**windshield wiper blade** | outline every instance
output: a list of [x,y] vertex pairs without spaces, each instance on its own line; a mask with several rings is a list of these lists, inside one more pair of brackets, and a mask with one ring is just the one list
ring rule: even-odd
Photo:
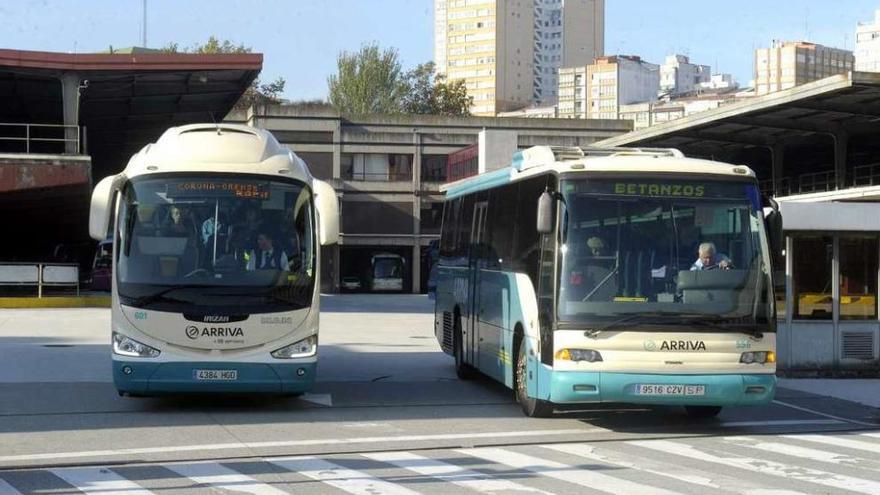
[[186,302],[176,298],[167,297],[167,294],[177,290],[195,287],[191,285],[178,284],[169,286],[154,293],[134,298],[133,305],[140,307],[153,302],[164,299],[176,302]]

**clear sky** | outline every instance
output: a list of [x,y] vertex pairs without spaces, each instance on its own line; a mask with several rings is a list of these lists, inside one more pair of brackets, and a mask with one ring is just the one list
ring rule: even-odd
[[[325,98],[326,78],[335,71],[335,59],[339,50],[356,50],[363,42],[376,41],[383,47],[397,47],[405,67],[432,59],[433,0],[147,0],[148,47],[160,47],[174,41],[185,47],[206,40],[210,35],[244,44],[265,55],[262,79],[271,80],[280,75],[287,79],[286,97],[292,99]],[[712,65],[714,70],[733,73],[743,85],[752,78],[753,48],[768,45],[771,39],[806,39],[832,46],[853,48],[856,22],[873,20],[873,11],[880,7],[880,0],[606,0],[606,53],[636,54],[653,63],[662,63],[664,56],[676,52],[690,55],[693,62]],[[92,52],[141,44],[142,0],[0,0],[0,48],[69,52]]]

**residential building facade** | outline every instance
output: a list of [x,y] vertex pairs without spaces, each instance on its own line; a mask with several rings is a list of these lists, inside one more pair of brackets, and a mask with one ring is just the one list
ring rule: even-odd
[[656,101],[660,78],[658,65],[645,62],[637,56],[619,56],[600,57],[592,64],[586,67],[585,87],[586,105],[586,119],[618,119],[620,106],[635,103]]
[[855,70],[869,72],[880,72],[880,9],[875,12],[875,18],[872,22],[858,23],[856,30],[855,53]]
[[707,65],[692,64],[687,56],[678,54],[667,56],[664,63],[660,67],[660,92],[673,95],[691,92],[700,87],[701,84],[710,82],[711,78],[711,67]]
[[786,42],[774,41],[770,48],[758,48],[755,54],[755,86],[756,96],[782,90],[834,75],[854,70],[854,52],[802,41]]
[[585,64],[602,53],[604,46],[604,0],[434,0],[434,59],[439,73],[445,74],[449,80],[463,79],[469,94],[474,100],[471,110],[473,115],[490,116],[536,104],[545,104],[556,99],[558,69],[567,64]]

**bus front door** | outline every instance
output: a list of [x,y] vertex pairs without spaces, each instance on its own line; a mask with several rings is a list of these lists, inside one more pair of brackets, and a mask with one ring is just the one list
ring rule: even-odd
[[484,338],[481,334],[480,307],[482,269],[485,265],[484,261],[485,255],[485,230],[488,207],[488,201],[476,201],[473,210],[470,242],[471,248],[469,259],[470,287],[470,305],[468,309],[471,316],[469,320],[469,329],[468,350],[472,365],[481,371],[486,372],[482,364],[487,361],[484,346]]

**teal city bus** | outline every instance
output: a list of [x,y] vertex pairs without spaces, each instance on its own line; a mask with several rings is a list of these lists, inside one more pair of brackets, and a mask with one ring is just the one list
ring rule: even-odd
[[768,404],[774,396],[776,363],[775,313],[770,253],[779,251],[782,221],[772,201],[765,211],[754,173],[746,167],[686,158],[678,150],[562,148],[537,147],[517,152],[511,166],[448,184],[442,190],[446,193],[436,285],[435,334],[444,352],[453,355],[458,376],[466,379],[478,371],[509,386],[528,416],[549,416],[557,406],[602,402],[681,405],[693,416],[715,416],[724,406]]

